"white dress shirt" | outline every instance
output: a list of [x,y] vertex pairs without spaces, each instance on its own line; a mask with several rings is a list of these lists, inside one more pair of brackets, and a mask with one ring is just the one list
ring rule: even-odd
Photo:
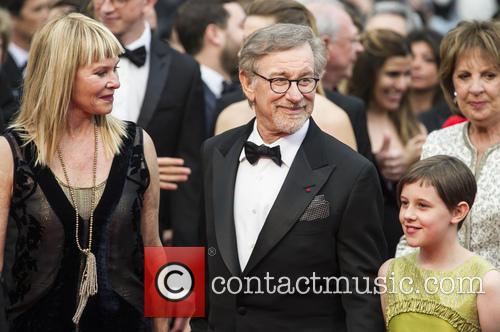
[[28,60],[29,54],[29,52],[22,48],[12,42],[10,42],[8,46],[8,51],[12,57],[18,68],[23,68],[26,64]]
[[145,28],[143,33],[139,39],[125,46],[128,50],[133,50],[143,46],[146,48],[146,61],[143,66],[138,67],[125,57],[121,57],[117,68],[120,84],[120,88],[115,91],[112,115],[120,119],[137,122],[144,100],[147,84],[149,74],[150,62],[151,32],[149,24],[145,22]]
[[204,65],[200,64],[201,77],[204,83],[205,83],[215,96],[216,98],[220,98],[223,90],[223,86],[224,78],[221,74],[211,68]]
[[[293,134],[279,139],[268,146],[273,147],[279,145],[281,153],[282,165],[278,166],[270,158],[261,158],[253,165],[248,162],[243,149],[240,155],[234,193],[234,216],[238,255],[241,269],[244,270],[256,243],[258,236],[282,186],[297,152],[300,147],[309,127],[308,119],[301,128]],[[262,139],[257,129],[257,121],[255,121],[253,131],[247,140],[258,145],[264,144]]]

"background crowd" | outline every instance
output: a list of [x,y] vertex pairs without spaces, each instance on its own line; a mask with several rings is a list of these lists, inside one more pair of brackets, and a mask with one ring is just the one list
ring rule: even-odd
[[[50,166],[54,173],[45,185],[60,185],[69,203],[78,206],[69,184],[92,189],[87,194],[96,210],[96,222],[104,216],[98,214],[99,203],[112,205],[114,210],[131,203],[142,223],[130,222],[142,229],[142,240],[134,237],[141,232],[111,228],[120,235],[97,239],[97,270],[110,262],[98,255],[127,238],[138,242],[127,249],[133,253],[136,245],[157,244],[187,246],[203,244],[205,240],[202,173],[200,148],[206,139],[246,124],[255,116],[255,105],[246,98],[239,81],[239,52],[244,42],[255,31],[280,22],[307,26],[323,41],[326,51],[326,67],[317,88],[312,117],[320,128],[369,160],[376,168],[383,196],[383,229],[387,250],[386,259],[412,252],[401,226],[398,181],[418,160],[437,155],[453,156],[465,163],[477,181],[477,193],[473,206],[458,234],[460,244],[500,269],[500,1],[434,0],[384,1],[364,0],[71,0],[6,0],[0,6],[0,131],[25,130],[30,141],[39,148],[42,141],[47,155],[26,155],[19,150],[23,145],[20,137],[8,133],[4,153],[17,145],[16,156],[1,155],[0,160],[12,160],[15,166],[37,160],[33,167]],[[33,50],[35,32],[68,13],[81,13],[103,24],[114,35],[106,37],[115,50],[103,57],[100,49],[87,51],[102,62],[119,56],[119,63],[106,64],[104,75],[117,75],[120,81],[105,88],[111,91],[112,114],[122,125],[89,118],[68,130],[57,126],[65,115],[61,105],[76,105],[73,85],[59,95],[51,94],[45,106],[32,92],[48,82],[54,90],[71,76],[55,75],[57,66],[47,63],[44,73],[38,73],[38,58],[57,53],[59,49]],[[60,273],[51,276],[59,286],[59,291],[39,302],[40,308],[27,310],[36,296],[25,301],[11,298],[18,331],[41,328],[23,325],[25,317],[41,317],[51,310],[65,306],[61,291],[79,284],[79,276],[73,275],[75,285],[64,281]],[[111,291],[113,272],[106,276],[99,275],[105,299],[91,307],[88,319],[104,316],[106,309],[117,317],[129,316],[137,331],[149,324],[133,318],[134,308]],[[101,184],[112,186],[117,179],[105,179],[108,170],[119,169],[119,151],[144,145],[145,153],[122,163],[124,181],[130,181],[131,198],[112,203],[112,189],[100,193],[96,203],[95,194]],[[0,238],[0,270],[14,259],[14,241]],[[55,138],[69,166],[74,165],[83,176],[68,177],[61,157],[60,164],[49,155],[56,152]],[[11,211],[0,216],[11,223],[15,196],[1,196],[1,208]],[[45,202],[62,195],[39,189],[35,194]],[[148,211],[155,208],[148,198],[159,196],[158,216],[151,216]],[[115,258],[135,277],[134,262]],[[46,118],[39,114],[45,108],[55,114]],[[67,214],[71,204],[62,205],[60,214]],[[81,226],[92,236],[92,223]],[[0,226],[0,237],[4,237],[9,229]],[[75,60],[74,66],[87,66],[91,64]],[[86,168],[81,166],[85,160],[95,160]],[[144,189],[153,180],[156,189]],[[4,280],[8,286],[15,285],[15,280]],[[175,328],[182,329],[184,323],[179,320]],[[0,312],[0,331],[5,320]],[[126,131],[136,138],[127,141]],[[131,287],[127,278],[122,287]],[[74,157],[67,151],[77,151]],[[71,42],[60,38],[59,43]]]

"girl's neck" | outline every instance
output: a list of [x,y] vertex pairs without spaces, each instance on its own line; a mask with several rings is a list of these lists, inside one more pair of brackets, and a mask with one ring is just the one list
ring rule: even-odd
[[417,262],[420,267],[428,269],[445,271],[450,270],[462,263],[471,256],[471,253],[466,249],[461,246],[455,236],[453,239],[444,239],[438,243],[432,246],[421,247],[417,258]]

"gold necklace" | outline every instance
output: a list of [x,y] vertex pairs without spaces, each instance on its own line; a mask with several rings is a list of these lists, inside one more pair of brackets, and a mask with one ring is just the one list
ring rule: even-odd
[[98,143],[98,129],[94,122],[94,142],[93,175],[93,179],[90,216],[89,221],[89,228],[88,247],[84,249],[80,244],[79,233],[79,214],[78,207],[74,190],[70,183],[66,167],[62,157],[62,153],[58,147],[57,151],[58,157],[62,167],[65,179],[75,211],[75,238],[77,247],[81,253],[85,255],[86,261],[85,267],[82,273],[79,291],[79,299],[76,311],[72,319],[75,324],[78,324],[89,297],[95,295],[98,289],[97,281],[96,264],[95,255],[91,252],[93,232],[94,213],[96,198],[96,179],[97,165]]

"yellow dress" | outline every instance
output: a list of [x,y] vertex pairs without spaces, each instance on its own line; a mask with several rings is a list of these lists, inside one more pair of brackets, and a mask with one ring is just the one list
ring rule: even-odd
[[419,332],[423,331],[442,332],[479,332],[480,328],[476,302],[477,293],[482,291],[482,277],[488,272],[495,269],[492,265],[480,257],[475,255],[451,271],[435,271],[421,268],[416,265],[417,252],[394,259],[389,267],[386,280],[387,290],[386,294],[387,304],[384,314],[386,319],[387,328],[388,332]]

